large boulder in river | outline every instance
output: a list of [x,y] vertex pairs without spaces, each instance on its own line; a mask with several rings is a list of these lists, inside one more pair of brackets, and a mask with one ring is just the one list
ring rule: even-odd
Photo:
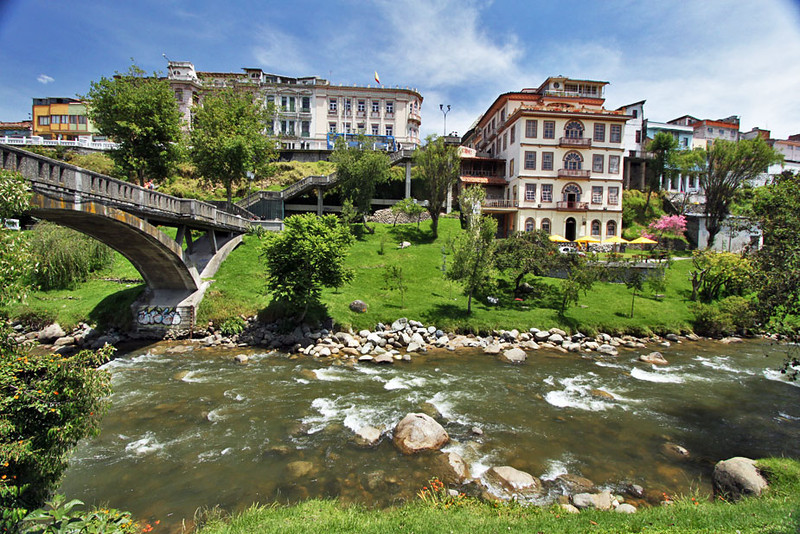
[[504,351],[500,359],[505,362],[510,363],[522,363],[526,360],[527,356],[524,350],[515,347]]
[[52,323],[54,324],[49,325],[43,329],[38,333],[38,341],[41,343],[51,343],[60,338],[64,337],[66,334],[61,326],[57,323]]
[[356,432],[353,440],[356,445],[362,447],[374,447],[379,443],[381,436],[381,430],[371,426],[365,426],[358,429]]
[[718,462],[713,470],[712,480],[715,494],[730,499],[735,500],[749,496],[759,496],[767,488],[768,484],[757,468],[754,460],[742,457],[735,457],[728,460]]
[[655,365],[668,365],[668,361],[663,357],[662,352],[654,351],[646,355],[640,355],[639,360],[643,362],[648,363]]
[[540,480],[526,472],[518,470],[509,466],[490,467],[484,474],[483,477],[486,481],[496,484],[511,492],[540,493],[542,489],[542,484]]
[[394,430],[393,442],[398,449],[405,454],[413,454],[425,451],[438,450],[450,440],[449,436],[442,426],[429,416],[421,413],[409,413],[397,424]]
[[441,478],[445,483],[452,484],[462,484],[471,478],[468,466],[461,456],[454,452],[443,453],[437,459],[439,466]]

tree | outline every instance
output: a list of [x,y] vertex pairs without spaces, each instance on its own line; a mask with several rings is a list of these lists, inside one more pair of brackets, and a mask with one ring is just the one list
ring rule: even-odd
[[180,156],[180,143],[181,137],[180,114],[174,95],[167,80],[158,78],[156,74],[148,76],[137,65],[132,65],[126,74],[117,73],[112,79],[102,77],[98,82],[91,82],[90,91],[83,97],[89,101],[88,115],[100,132],[114,140],[120,146],[110,153],[115,162],[133,180],[144,186],[145,177],[160,179],[167,177]]
[[576,254],[570,254],[569,257],[571,264],[568,268],[568,273],[567,277],[562,284],[562,302],[559,315],[563,316],[569,306],[577,304],[579,300],[580,292],[587,294],[599,277],[599,268],[584,257]]
[[427,137],[425,147],[414,152],[413,158],[419,174],[425,183],[426,199],[428,203],[427,208],[431,216],[433,239],[438,238],[438,224],[439,216],[445,204],[448,193],[457,182],[460,170],[460,160],[457,147],[445,144],[444,138],[431,135]]
[[738,254],[723,252],[708,251],[694,251],[692,259],[694,270],[690,272],[692,287],[692,293],[689,300],[695,301],[698,297],[705,302],[713,301],[725,296],[734,295],[742,295],[746,290],[750,282],[753,273],[750,260],[746,257]]
[[644,211],[646,212],[649,206],[652,192],[660,190],[663,179],[672,180],[676,171],[674,158],[675,153],[679,146],[678,140],[667,132],[659,131],[655,135],[652,141],[647,144],[646,150],[654,154],[652,171],[649,175],[647,181],[646,201]]
[[385,152],[377,151],[367,147],[366,137],[360,136],[356,143],[347,143],[344,138],[337,139],[335,148],[329,160],[336,165],[336,172],[338,188],[342,195],[343,201],[349,201],[362,219],[365,231],[373,233],[374,229],[367,226],[367,217],[370,211],[377,184],[382,183],[388,180],[390,166],[388,157]]
[[763,234],[764,246],[755,254],[754,263],[755,283],[758,293],[755,305],[761,320],[765,323],[772,317],[779,323],[788,315],[800,315],[800,240],[797,235],[800,224],[800,175],[787,172],[775,178],[774,183],[760,189],[756,195],[751,208],[751,215],[758,223]]
[[340,287],[353,279],[353,272],[344,266],[345,257],[354,239],[348,228],[340,224],[337,218],[332,215],[318,217],[312,213],[288,217],[284,222],[284,230],[276,234],[268,234],[262,252],[267,270],[267,289],[272,292],[273,301],[284,303],[290,310],[300,312],[297,321],[302,322],[311,304],[319,304],[321,292],[324,287]]
[[514,293],[517,294],[521,283],[526,275],[531,274],[538,276],[543,276],[552,268],[556,267],[566,255],[559,254],[556,245],[549,238],[549,234],[541,230],[530,232],[518,232],[503,240],[499,241],[495,255],[498,269],[511,272],[514,280]]
[[396,226],[396,222],[400,214],[404,214],[411,218],[417,218],[417,227],[418,229],[421,215],[426,209],[414,199],[409,197],[397,202],[391,206],[391,211],[395,216],[393,226]]
[[268,163],[276,158],[275,144],[265,135],[266,125],[272,121],[272,111],[254,100],[250,93],[228,89],[207,95],[195,113],[193,128],[191,134],[191,157],[199,172],[208,182],[221,184],[225,187],[227,203],[231,204],[233,188],[245,180],[249,171],[255,174],[268,173]]
[[760,138],[735,142],[717,139],[707,152],[703,171],[700,180],[705,196],[705,208],[706,224],[709,235],[708,248],[712,248],[716,236],[721,229],[722,224],[729,214],[729,209],[738,189],[767,170],[768,166],[782,160],[782,156]]
[[473,294],[489,285],[493,279],[495,236],[497,229],[497,220],[488,216],[481,216],[479,209],[475,209],[485,197],[484,189],[477,187],[473,187],[464,192],[460,200],[462,212],[468,214],[468,224],[466,230],[458,237],[454,246],[454,253],[451,268],[444,274],[448,279],[462,282],[468,299],[468,306],[467,313],[470,314]]

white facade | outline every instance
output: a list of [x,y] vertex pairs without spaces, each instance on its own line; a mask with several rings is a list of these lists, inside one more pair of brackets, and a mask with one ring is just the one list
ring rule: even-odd
[[226,87],[247,88],[262,99],[265,105],[273,104],[276,111],[271,129],[286,149],[325,150],[329,148],[328,133],[363,133],[369,136],[392,136],[396,148],[412,148],[420,145],[420,133],[422,96],[413,88],[332,85],[326,80],[316,77],[290,77],[266,73],[259,69],[249,68],[240,73],[197,72],[192,63],[170,61],[168,78],[174,91],[187,129],[191,126],[192,108],[200,103],[203,94]]

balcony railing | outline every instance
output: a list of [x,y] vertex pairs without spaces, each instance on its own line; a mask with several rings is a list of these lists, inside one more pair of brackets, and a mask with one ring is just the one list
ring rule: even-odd
[[462,171],[461,175],[471,177],[480,177],[503,178],[502,174],[492,170],[474,170],[468,169],[463,171]]
[[588,202],[566,201],[558,201],[556,204],[556,210],[577,211],[588,210],[589,205]]
[[559,146],[574,147],[578,147],[587,148],[592,146],[592,138],[579,138],[561,137],[559,141]]
[[494,208],[513,209],[518,207],[518,202],[513,200],[497,199],[487,199],[482,202],[482,208]]
[[582,178],[586,179],[590,178],[590,171],[582,169],[562,169],[564,168],[558,170],[558,177],[575,178]]
[[421,117],[419,113],[415,112],[411,111],[408,118],[410,121],[421,122]]

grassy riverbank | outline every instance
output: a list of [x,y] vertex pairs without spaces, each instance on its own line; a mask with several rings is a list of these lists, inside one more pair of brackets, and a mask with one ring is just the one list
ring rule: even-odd
[[[323,301],[337,324],[355,329],[372,328],[378,322],[390,322],[404,315],[444,329],[479,330],[558,326],[571,331],[643,334],[686,331],[691,329],[692,316],[687,306],[690,287],[688,273],[690,261],[675,261],[667,273],[667,286],[658,300],[648,291],[636,298],[634,316],[629,318],[632,293],[622,284],[597,283],[587,295],[582,295],[578,305],[567,310],[563,317],[559,316],[561,280],[546,278],[539,279],[540,297],[523,303],[502,297],[499,306],[490,306],[485,301],[473,302],[473,314],[466,315],[467,301],[459,284],[444,279],[441,268],[452,261],[449,244],[460,230],[458,219],[440,219],[440,238],[434,242],[430,238],[429,222],[423,222],[419,231],[414,224],[398,225],[376,225],[375,235],[364,234],[357,239],[347,260],[347,265],[355,270],[355,280],[343,288],[324,292]],[[243,245],[230,254],[215,277],[216,281],[200,307],[199,320],[220,322],[237,314],[253,315],[265,307],[269,301],[264,295],[263,268],[258,257],[260,250],[258,238],[247,236]],[[403,297],[399,292],[386,290],[383,276],[387,265],[400,265],[408,288]],[[367,313],[357,314],[349,310],[349,303],[358,298],[370,305]],[[397,245],[405,240],[413,245],[401,250]]]
[[333,501],[313,500],[290,506],[257,506],[232,518],[210,517],[199,530],[199,534],[231,534],[279,532],[284,533],[338,533],[347,532],[370,533],[433,533],[452,532],[489,533],[512,532],[581,533],[630,533],[651,532],[677,534],[709,533],[791,533],[800,531],[800,461],[786,459],[759,460],[759,466],[769,479],[770,487],[762,497],[747,499],[734,504],[723,501],[712,501],[709,496],[696,494],[676,498],[673,505],[641,509],[634,515],[618,514],[613,512],[587,511],[572,515],[557,507],[543,508],[484,502],[472,498],[421,500],[385,510],[372,510],[354,506],[345,506]]

